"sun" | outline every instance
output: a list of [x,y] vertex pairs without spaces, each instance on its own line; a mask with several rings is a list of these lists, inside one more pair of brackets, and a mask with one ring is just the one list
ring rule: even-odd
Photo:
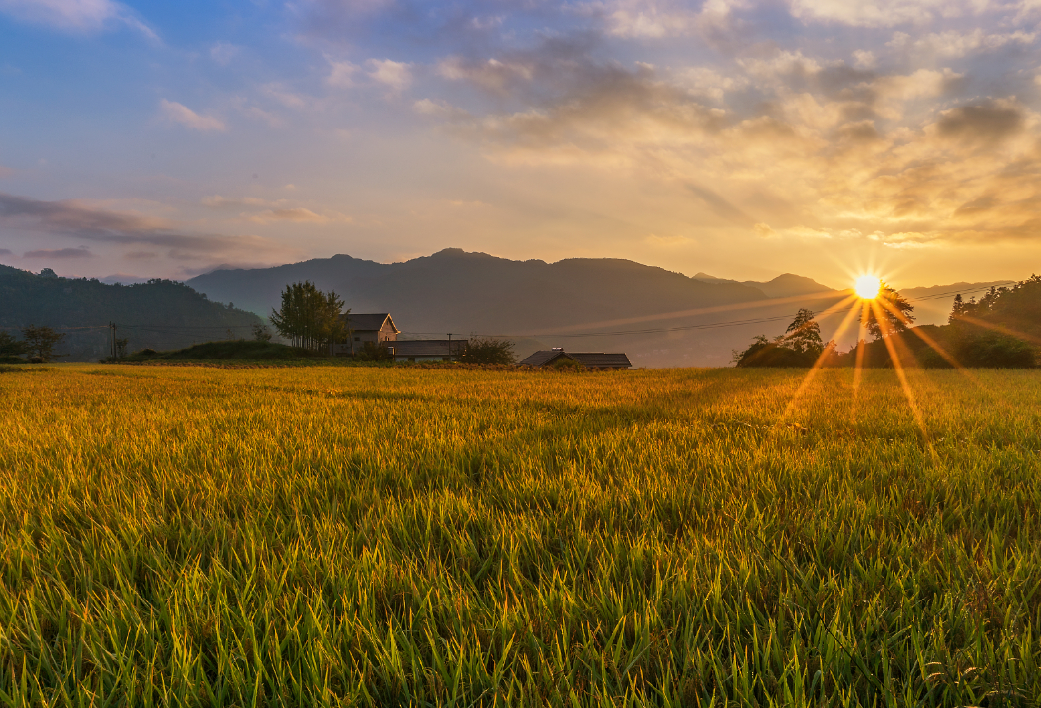
[[881,289],[881,281],[878,277],[871,275],[863,275],[856,279],[854,285],[854,290],[857,296],[865,300],[870,300],[877,297]]

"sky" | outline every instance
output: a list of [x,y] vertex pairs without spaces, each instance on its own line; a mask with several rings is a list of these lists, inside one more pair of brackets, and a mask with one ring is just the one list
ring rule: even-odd
[[837,288],[869,270],[900,286],[1026,278],[1041,268],[1041,0],[985,0],[708,0],[704,2],[605,0],[463,0],[437,3],[412,0],[189,0],[150,3],[107,0],[0,0],[0,263],[36,272],[45,267],[65,276],[185,279],[219,266],[258,267],[342,254],[384,262],[402,261],[452,247],[514,259],[625,258],[683,273],[760,280],[793,271]]

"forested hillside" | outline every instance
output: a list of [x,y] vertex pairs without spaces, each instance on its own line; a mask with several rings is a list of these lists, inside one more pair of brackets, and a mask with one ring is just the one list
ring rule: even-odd
[[17,335],[19,329],[29,325],[53,327],[66,335],[56,351],[74,361],[97,359],[108,355],[110,350],[109,321],[117,324],[117,337],[126,338],[129,351],[145,348],[170,349],[186,347],[198,342],[251,336],[251,326],[263,323],[255,314],[213,301],[184,284],[165,280],[152,280],[147,283],[130,285],[107,285],[95,279],[74,279],[57,277],[48,273],[41,275],[0,265],[0,327]]

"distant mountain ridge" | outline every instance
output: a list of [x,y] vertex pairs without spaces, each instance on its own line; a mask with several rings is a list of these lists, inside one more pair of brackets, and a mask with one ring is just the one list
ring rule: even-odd
[[[738,319],[743,320],[783,315],[804,305],[821,311],[840,296],[807,278],[787,275],[763,285],[775,295],[772,299],[761,287],[728,281],[712,282],[622,259],[568,259],[549,264],[540,260],[516,261],[454,249],[400,263],[384,264],[343,255],[262,269],[219,270],[190,279],[187,283],[214,300],[231,301],[264,316],[279,304],[280,293],[288,283],[311,279],[322,290],[334,289],[354,312],[390,312],[406,337],[483,334],[508,336],[518,341],[520,354],[551,346],[565,346],[574,351],[623,351],[632,354],[636,366],[685,366],[726,365],[733,349],[762,328],[759,324],[712,330],[689,329]],[[792,291],[802,296],[808,289],[814,292],[801,304],[790,299]]]
[[264,322],[253,313],[211,301],[185,284],[166,280],[156,280],[134,285],[109,285],[95,279],[58,277],[52,274],[36,274],[0,264],[0,327],[18,335],[17,330],[28,325],[54,327],[66,335],[55,351],[75,362],[103,358],[110,354],[109,322],[117,324],[117,337],[127,339],[131,352],[145,348],[162,349],[179,349],[198,342],[251,336],[251,326]]
[[[637,366],[723,366],[729,363],[734,349],[743,349],[756,334],[780,335],[802,306],[821,314],[845,295],[809,278],[786,272],[767,282],[726,280],[698,272],[694,277],[621,259],[567,259],[552,264],[539,260],[515,261],[453,248],[400,263],[386,264],[340,255],[263,269],[221,269],[190,279],[187,284],[217,301],[231,301],[264,317],[278,304],[281,291],[288,283],[311,279],[322,290],[334,289],[354,312],[390,312],[405,337],[437,337],[478,334],[509,336],[518,342],[518,353],[524,355],[542,347],[561,346],[569,350],[626,352]],[[949,299],[924,300],[918,322],[945,322]],[[839,324],[838,315],[821,321],[825,337]],[[839,344],[851,345],[856,333],[848,333]]]
[[769,281],[738,281],[720,278],[701,272],[692,277],[703,282],[718,283],[736,283],[759,289],[768,297],[775,298],[793,297],[803,295],[808,295],[826,292],[835,292],[835,290],[819,283],[810,278],[789,273],[782,274]]

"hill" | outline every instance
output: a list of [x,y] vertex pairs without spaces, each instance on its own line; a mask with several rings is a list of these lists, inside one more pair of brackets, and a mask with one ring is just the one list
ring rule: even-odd
[[702,282],[717,283],[731,283],[740,284],[758,289],[770,298],[783,298],[829,292],[835,292],[833,289],[819,283],[810,278],[789,273],[783,274],[769,281],[737,281],[720,278],[704,273],[699,273],[692,277]]
[[128,347],[131,351],[147,348],[159,350],[178,349],[203,341],[248,337],[252,326],[263,323],[255,314],[213,301],[183,283],[161,280],[129,285],[106,284],[94,279],[69,279],[46,274],[40,275],[0,265],[0,296],[4,305],[0,310],[0,328],[12,331],[28,325],[49,326],[67,335],[56,351],[69,356],[66,360],[83,361],[107,357],[110,351],[109,321],[117,323],[117,337],[128,339]]

